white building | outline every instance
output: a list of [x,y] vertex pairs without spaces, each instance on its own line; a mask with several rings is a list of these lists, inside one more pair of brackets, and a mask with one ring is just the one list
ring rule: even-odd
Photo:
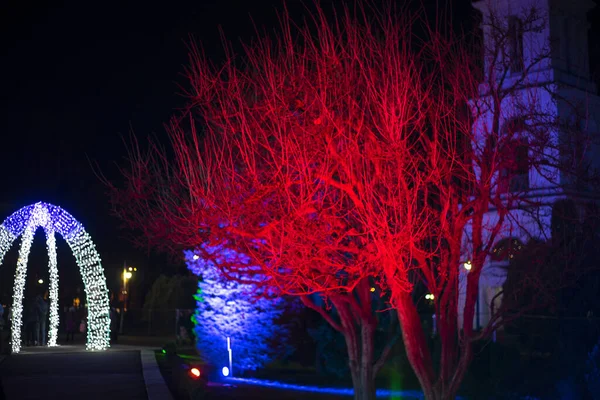
[[[568,122],[589,133],[597,133],[600,116],[600,99],[597,95],[597,89],[590,76],[588,48],[588,25],[586,14],[595,4],[590,0],[482,0],[473,2],[473,7],[480,11],[483,16],[481,28],[484,46],[487,50],[484,65],[484,82],[480,86],[481,97],[472,101],[473,110],[479,110],[473,125],[476,140],[487,141],[492,128],[493,111],[481,111],[484,104],[492,104],[494,99],[489,96],[489,81],[508,87],[521,79],[526,89],[518,91],[500,102],[500,134],[509,130],[520,143],[511,149],[516,161],[511,176],[507,178],[498,173],[492,186],[509,196],[513,191],[537,204],[534,208],[526,204],[510,212],[510,220],[503,224],[501,231],[494,241],[494,250],[486,262],[481,279],[479,297],[474,324],[476,329],[488,323],[492,310],[491,301],[501,288],[506,276],[505,268],[511,255],[510,246],[521,246],[532,239],[549,240],[553,205],[559,200],[569,198],[581,198],[589,195],[574,185],[570,177],[549,165],[533,168],[528,160],[534,156],[528,144],[528,133],[519,122],[527,118],[519,114],[523,111],[529,113],[534,109]],[[550,142],[555,143],[571,132],[566,129],[553,128],[549,134]],[[595,146],[587,146],[586,155],[593,164],[600,165],[600,153]],[[541,158],[557,159],[565,149],[548,146]],[[497,45],[500,30],[505,34],[501,55],[493,60],[491,53]],[[486,222],[491,226],[498,220],[497,211],[489,211]],[[469,241],[465,239],[464,260],[469,260]],[[469,273],[463,263],[460,268],[462,279]],[[460,309],[464,303],[464,286],[461,286]],[[532,6],[536,9],[539,18],[532,18]],[[492,80],[486,81],[490,73],[496,74]],[[467,230],[465,238],[471,233]]]

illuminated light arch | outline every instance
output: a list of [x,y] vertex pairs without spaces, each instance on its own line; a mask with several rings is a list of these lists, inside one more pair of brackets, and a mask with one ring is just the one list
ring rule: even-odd
[[0,263],[16,238],[22,236],[14,284],[11,340],[13,353],[21,350],[21,335],[24,292],[28,257],[35,232],[40,227],[44,229],[49,257],[50,283],[49,291],[50,303],[49,311],[50,317],[50,326],[48,332],[48,346],[56,346],[59,319],[58,278],[55,233],[60,234],[70,247],[82,274],[88,306],[87,340],[86,349],[91,350],[103,350],[109,348],[110,328],[109,302],[108,291],[100,257],[90,236],[79,222],[61,208],[47,203],[41,202],[21,208],[6,219],[0,226]]

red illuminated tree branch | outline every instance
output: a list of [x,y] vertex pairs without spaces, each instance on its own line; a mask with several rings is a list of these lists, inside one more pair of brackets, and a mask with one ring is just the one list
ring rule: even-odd
[[[419,78],[406,42],[409,24],[387,16],[370,26],[364,23],[362,14],[341,13],[337,25],[330,24],[320,8],[314,15],[315,25],[294,29],[288,15],[282,18],[282,33],[274,41],[264,38],[245,49],[244,65],[236,64],[232,53],[222,67],[215,69],[202,54],[193,50],[189,70],[192,113],[201,117],[198,125],[185,119],[175,121],[168,127],[175,156],[170,163],[158,147],[143,155],[134,142],[130,169],[124,172],[128,186],[123,190],[114,190],[116,210],[131,227],[140,228],[153,243],[174,248],[202,248],[201,244],[230,247],[250,257],[251,263],[220,262],[223,274],[235,280],[257,273],[266,277],[264,283],[280,294],[299,296],[345,336],[357,400],[375,398],[374,378],[390,350],[388,345],[380,355],[374,354],[374,333],[378,323],[372,298],[390,286],[380,273],[381,266],[408,260],[408,240],[413,240],[419,217],[416,197],[418,164],[410,149],[423,128],[417,112],[421,96],[411,82]],[[334,315],[316,305],[310,296],[320,294],[335,311]],[[410,291],[410,282],[393,279]],[[381,288],[372,292],[372,284]]]
[[[481,87],[472,56],[460,40],[448,39],[430,30],[426,43],[415,41],[410,30],[414,22],[409,13],[388,9],[369,17],[359,8],[356,15],[346,10],[330,21],[319,7],[308,24],[298,27],[284,14],[279,34],[273,38],[262,37],[244,48],[242,61],[229,50],[224,64],[215,68],[195,46],[188,66],[190,110],[168,126],[174,157],[155,145],[145,154],[133,142],[130,168],[124,170],[126,188],[112,188],[115,210],[131,228],[141,229],[152,244],[177,250],[210,246],[229,247],[249,257],[251,262],[220,262],[221,272],[231,279],[243,280],[257,273],[266,278],[261,283],[275,293],[298,296],[345,336],[356,399],[374,399],[374,378],[390,348],[375,356],[373,338],[376,325],[373,296],[383,294],[390,298],[400,322],[406,352],[427,399],[454,399],[473,356],[473,342],[489,334],[506,320],[498,310],[483,331],[474,331],[475,308],[483,269],[497,239],[521,226],[524,215],[513,210],[539,204],[514,177],[534,167],[550,182],[565,165],[558,146],[549,134],[560,124],[549,111],[547,99],[556,95],[550,88],[535,86],[528,77],[550,55],[543,50],[523,66],[520,74],[508,76],[513,65],[505,51],[508,37],[499,16],[488,19],[494,38],[486,47],[486,80]],[[441,347],[440,365],[434,366],[417,306],[416,285],[424,286],[434,297]],[[542,19],[532,11],[523,21],[523,29],[536,30]],[[522,147],[524,130],[528,132],[525,160],[513,157]],[[320,294],[336,312],[318,306],[311,295]],[[459,266],[469,259],[473,268],[466,275]]]
[[[516,236],[523,239],[542,238],[550,232],[550,218],[539,214],[541,209],[552,210],[552,205],[547,203],[548,194],[573,190],[575,181],[591,183],[582,172],[583,151],[573,151],[588,141],[585,132],[572,127],[566,129],[565,119],[586,120],[575,104],[569,104],[561,114],[556,105],[566,101],[558,87],[545,83],[544,69],[550,61],[550,40],[542,35],[549,17],[529,8],[520,16],[522,33],[534,42],[516,68],[511,42],[507,16],[488,13],[483,17],[486,39],[484,43],[485,70],[482,81],[475,67],[477,61],[463,44],[434,35],[425,53],[428,74],[426,95],[422,109],[428,131],[418,141],[424,155],[421,174],[424,189],[423,214],[428,216],[426,240],[415,240],[418,250],[413,260],[418,276],[434,296],[436,320],[441,344],[440,368],[434,368],[412,297],[402,286],[391,286],[403,331],[407,354],[428,399],[453,399],[458,391],[472,359],[474,342],[485,338],[510,320],[539,306],[535,303],[509,314],[505,301],[495,308],[492,300],[489,319],[480,330],[475,328],[477,306],[483,274],[493,272],[488,262],[499,239]],[[520,292],[535,291],[551,296],[561,287],[571,284],[584,272],[567,265],[561,272],[555,287],[540,284],[542,269],[522,274],[512,286]],[[397,265],[393,274],[408,277],[413,272],[404,265]],[[565,143],[560,137],[566,134],[577,139]],[[471,266],[468,272],[460,267],[468,260]],[[502,300],[502,291],[493,300]]]

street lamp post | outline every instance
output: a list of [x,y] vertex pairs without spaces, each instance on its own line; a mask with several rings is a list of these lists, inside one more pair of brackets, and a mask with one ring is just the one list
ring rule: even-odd
[[[481,326],[480,319],[480,294],[479,287],[478,285],[478,290],[476,302],[476,329],[479,330]],[[467,272],[468,273],[471,271],[472,267],[472,263],[469,259],[467,261],[463,263],[463,266]]]
[[119,334],[123,334],[123,324],[124,314],[127,309],[129,296],[129,288],[128,281],[133,277],[133,273],[137,271],[137,268],[131,267],[127,267],[126,262],[124,262],[122,277],[123,281],[121,291],[121,295],[123,306],[121,307],[120,320]]

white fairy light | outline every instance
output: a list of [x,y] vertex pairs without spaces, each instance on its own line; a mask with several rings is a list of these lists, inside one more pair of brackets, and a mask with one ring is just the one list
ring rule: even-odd
[[4,225],[0,225],[0,265],[2,262],[7,249],[9,249],[16,238]]
[[48,341],[48,346],[52,347],[57,345],[59,317],[58,274],[57,262],[56,243],[55,237],[53,229],[50,228],[45,230],[47,247],[49,258],[49,269],[50,273],[49,284],[49,297],[50,305],[49,309],[50,319],[50,325],[48,333],[49,336]]
[[91,350],[103,350],[109,347],[110,323],[108,291],[100,258],[90,237],[81,224],[61,208],[45,203],[38,203],[21,209],[8,217],[0,227],[0,262],[15,239],[22,235],[22,240],[14,283],[12,345],[13,352],[20,352],[23,300],[28,256],[36,229],[41,226],[45,231],[49,258],[50,280],[50,324],[48,346],[56,345],[59,319],[58,314],[58,277],[55,234],[57,232],[67,241],[80,268],[84,284],[88,305],[87,342],[86,349]]
[[11,339],[12,343],[12,350],[14,354],[20,352],[21,342],[22,316],[23,310],[23,301],[26,278],[26,270],[28,258],[35,231],[35,222],[33,217],[27,225],[23,234],[17,262],[17,267],[15,276],[13,298]]

